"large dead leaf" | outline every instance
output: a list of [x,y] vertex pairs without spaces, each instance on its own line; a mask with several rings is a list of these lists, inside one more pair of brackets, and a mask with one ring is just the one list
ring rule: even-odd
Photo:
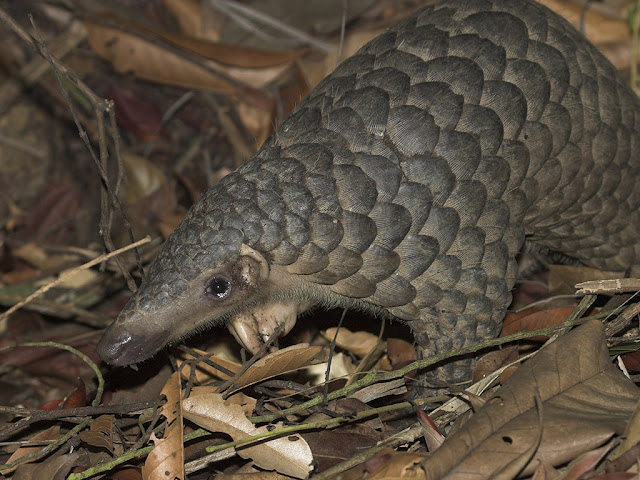
[[181,480],[185,478],[184,465],[183,426],[181,399],[180,376],[179,372],[175,372],[169,379],[162,391],[167,401],[160,412],[167,418],[167,425],[162,439],[157,438],[155,434],[150,435],[155,446],[147,458],[142,470],[144,480],[163,480],[172,479]]
[[206,89],[226,93],[234,93],[240,86],[258,89],[263,88],[279,77],[304,50],[279,52],[216,44],[176,33],[135,23],[119,18],[113,23],[107,23],[96,17],[86,19],[84,23],[87,30],[89,42],[92,48],[99,56],[112,63],[117,72],[132,72],[141,78],[156,82],[189,88]]
[[140,78],[155,82],[178,86],[186,88],[207,89],[225,93],[231,93],[235,92],[235,87],[231,82],[193,62],[137,36],[95,23],[85,22],[91,47],[98,55],[111,63],[116,71],[122,73],[132,72]]
[[[451,435],[444,443],[424,464],[428,479],[469,477],[469,472],[474,472],[473,479],[495,478],[523,456],[536,440],[540,414],[542,417],[542,440],[525,471],[531,473],[539,461],[553,465],[564,463],[589,450],[601,445],[614,434],[622,434],[640,396],[640,390],[610,362],[602,324],[598,321],[590,321],[542,349],[536,356],[520,367],[517,371],[460,430]],[[535,406],[536,394],[542,401],[542,408],[539,412]]]
[[247,68],[263,68],[288,64],[308,51],[306,48],[291,50],[275,50],[208,41],[201,38],[172,31],[148,24],[136,22],[110,12],[101,12],[96,16],[88,17],[90,21],[107,26],[107,22],[113,25],[117,25],[117,28],[146,37],[151,40],[160,39],[186,50],[196,53],[202,57],[227,66]]
[[[183,402],[184,417],[200,426],[205,428],[212,432],[223,432],[227,434],[234,440],[240,440],[246,437],[260,434],[269,431],[267,426],[256,428],[246,417],[242,407],[223,400],[222,395],[213,393],[198,394],[195,390],[194,394]],[[312,455],[308,445],[299,435],[290,435],[246,447],[237,447],[237,453],[244,458],[251,458],[259,467],[299,478],[306,478],[311,470]]]

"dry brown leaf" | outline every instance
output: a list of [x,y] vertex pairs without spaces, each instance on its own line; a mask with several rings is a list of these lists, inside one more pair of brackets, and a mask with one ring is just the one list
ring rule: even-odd
[[219,41],[219,28],[210,28],[210,25],[224,20],[222,16],[211,14],[216,11],[211,8],[207,8],[203,2],[196,0],[164,0],[164,4],[176,19],[180,27],[181,31],[193,36],[211,41]]
[[348,425],[333,429],[328,429],[304,433],[303,437],[308,443],[312,452],[316,469],[315,473],[319,473],[341,462],[349,459],[368,448],[375,446],[384,436],[372,428],[365,425]]
[[12,254],[17,258],[21,259],[33,266],[42,270],[55,270],[75,259],[71,256],[62,254],[52,254],[47,252],[40,246],[32,242],[28,242],[13,250]]
[[[312,88],[316,85],[325,77],[334,70],[339,63],[337,59],[338,46],[336,43],[336,48],[328,55],[321,60],[316,57],[302,57],[299,62],[300,70],[305,79],[306,83]],[[366,43],[379,35],[387,29],[385,28],[348,31],[345,37],[342,52],[341,61],[351,56],[361,47]]]
[[[353,332],[348,329],[341,327],[336,340],[336,345],[341,348],[346,350],[361,358],[367,355],[378,343],[378,336],[368,332],[361,331],[357,332]],[[329,341],[333,341],[336,334],[337,328],[333,327],[328,329],[322,333],[323,337]]]
[[141,156],[130,154],[123,154],[122,157],[125,173],[127,180],[127,189],[125,202],[129,204],[135,204],[148,197],[158,190],[168,182],[167,178],[162,169],[152,162]]
[[[184,415],[187,419],[212,432],[223,432],[230,436],[234,441],[269,431],[274,426],[256,428],[246,417],[241,407],[225,401],[220,394],[210,393],[190,397],[183,402]],[[236,448],[238,454],[244,458],[250,458],[263,469],[273,470],[298,478],[306,478],[311,470],[311,465],[313,458],[308,445],[299,435],[289,435],[246,447],[242,446]]]
[[575,459],[570,462],[564,475],[562,480],[578,480],[584,474],[592,471],[612,449],[615,445],[615,441],[611,441],[602,447],[583,453]]
[[135,35],[90,22],[85,22],[88,34],[88,40],[95,53],[112,64],[115,70],[120,73],[127,73],[132,72],[140,78],[159,83],[178,86],[189,89],[208,89],[223,93],[232,93],[237,89],[231,82],[176,54],[168,51],[164,48],[153,44]]
[[387,341],[387,354],[394,369],[399,369],[417,360],[417,356],[416,351],[412,344],[404,340],[395,338],[389,338]]
[[[155,30],[154,34],[175,45],[198,54],[202,57],[214,61],[227,67],[239,67],[245,69],[260,69],[263,74],[267,68],[279,67],[276,71],[280,72],[281,67],[288,66],[297,58],[306,53],[308,49],[300,49],[288,51],[284,50],[278,51],[220,43],[213,43],[201,40],[195,38],[161,30]],[[278,75],[269,74],[271,79]]]
[[426,412],[419,408],[416,408],[416,414],[419,421],[423,428],[425,441],[430,452],[437,450],[442,444],[445,438],[442,434],[437,426]]
[[[241,392],[228,396],[225,400],[229,405],[234,405],[240,407],[245,416],[251,416],[257,403],[255,399],[246,395]],[[208,401],[209,396],[219,394],[214,387],[208,386],[194,387],[189,397],[194,402],[198,402],[198,397],[202,396],[203,401]]]
[[551,466],[545,463],[541,462],[538,466],[533,476],[533,480],[557,480],[559,476],[558,471]]
[[495,351],[490,352],[482,356],[478,361],[473,371],[472,378],[472,383],[476,382],[504,366],[515,362],[518,358],[518,350],[517,346],[511,346]]
[[[540,350],[538,354],[519,368],[516,372],[461,429],[450,436],[444,443],[423,465],[430,479],[473,471],[476,479],[492,478],[529,449],[533,442],[540,414],[535,407],[536,390],[542,400],[543,437],[534,457],[552,465],[566,462],[587,451],[601,445],[613,435],[622,434],[640,396],[640,390],[610,362],[602,324],[598,321],[590,321]],[[524,471],[532,474],[538,461],[534,459]]]
[[[523,331],[531,331],[557,324],[564,322],[574,309],[574,306],[560,306],[543,310],[526,309],[516,314],[509,312],[505,318],[501,335],[504,336]],[[536,337],[529,340],[543,340],[543,337]]]
[[380,382],[361,388],[349,396],[348,398],[354,398],[363,402],[364,403],[368,403],[379,398],[382,398],[393,395],[404,395],[407,391],[404,378],[384,382]]
[[224,473],[215,475],[215,480],[291,480],[291,477],[283,475],[278,474],[277,472],[269,471],[268,472],[262,471],[255,471],[257,472],[245,473],[247,472],[228,474]]
[[117,29],[151,39],[161,39],[166,42],[197,54],[203,58],[211,60],[228,67],[238,67],[252,69],[261,69],[286,65],[290,65],[294,60],[308,51],[305,47],[294,50],[276,50],[246,46],[240,46],[227,43],[213,42],[146,24],[138,23],[106,11],[102,17],[94,17],[87,21],[109,27],[109,25],[117,25]]
[[310,346],[306,344],[297,344],[275,352],[259,360],[246,370],[234,383],[232,389],[239,389],[262,380],[293,371],[318,363],[317,358],[324,348],[317,346]]
[[112,480],[142,480],[141,467],[127,466],[119,469],[112,473]]
[[[103,280],[103,276],[99,272],[92,270],[85,269],[83,270],[76,270],[59,283],[58,282],[58,287],[74,290],[79,290],[88,288],[93,285],[94,285]],[[74,270],[74,268],[68,269],[60,272],[61,276],[66,274]]]
[[[80,457],[80,452],[73,452],[62,455],[50,457],[37,464],[24,464],[20,466],[12,477],[12,480],[32,480],[36,479],[59,480],[64,480],[70,472],[72,468],[78,464],[78,460]],[[7,474],[7,471],[2,472]],[[38,447],[40,450],[42,447]]]
[[[357,365],[353,362],[352,357],[341,352],[332,356],[329,375],[329,380],[349,379],[357,370]],[[326,362],[322,363],[318,363],[308,368],[305,372],[311,385],[316,385],[324,383],[327,377],[326,373],[329,365]]]
[[236,108],[242,123],[250,134],[255,138],[255,145],[261,145],[271,133],[273,129],[273,116],[272,111],[256,105],[254,101],[247,101],[243,98],[238,98]]
[[[52,426],[52,427],[37,433],[28,439],[37,444],[38,441],[44,441],[57,440],[60,436],[60,426]],[[24,446],[17,449],[9,458],[6,463],[11,463],[26,455],[40,451],[43,448],[39,445],[34,446]],[[4,470],[3,474],[11,473],[12,470]]]
[[638,402],[634,412],[625,429],[622,442],[620,443],[609,457],[609,460],[614,460],[616,459],[639,443],[640,443],[640,402]]
[[[265,50],[216,44],[166,31],[147,27],[117,19],[118,28],[102,24],[95,20],[85,20],[89,43],[97,54],[112,64],[117,72],[124,73],[132,72],[141,78],[160,83],[188,88],[205,89],[225,93],[233,93],[241,87],[259,90],[272,83],[287,70],[294,59],[303,54],[304,50],[277,52]],[[168,42],[176,46],[177,50],[183,49],[199,56],[208,69],[189,59],[189,55],[182,55],[173,48],[164,47],[164,42]]]
[[367,480],[413,479],[418,480],[426,479],[425,472],[420,466],[425,457],[414,453],[406,452],[395,452],[385,456],[386,461],[376,469],[366,476]]
[[181,480],[185,478],[184,463],[182,398],[179,372],[174,372],[166,383],[161,393],[166,397],[166,403],[162,408],[162,414],[166,419],[166,425],[163,438],[157,438],[155,434],[150,435],[155,446],[147,458],[142,470],[142,475],[145,480],[158,480],[177,479]]
[[104,448],[113,453],[113,417],[110,415],[102,415],[91,421],[90,429],[84,431],[79,434],[80,439],[84,442],[94,447]]
[[156,141],[169,138],[168,133],[163,129],[162,120],[162,115],[158,106],[155,102],[145,97],[144,93],[117,86],[112,86],[108,91],[106,95],[108,99],[113,101],[116,118],[119,127],[133,134],[138,138],[144,141]]

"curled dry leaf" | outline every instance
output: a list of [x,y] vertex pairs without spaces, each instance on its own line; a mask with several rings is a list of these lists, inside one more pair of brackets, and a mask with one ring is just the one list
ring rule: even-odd
[[104,448],[113,454],[113,417],[110,415],[102,415],[91,421],[90,429],[84,431],[79,434],[81,440],[91,446],[100,448]]
[[318,357],[324,348],[317,346],[310,346],[306,344],[298,344],[272,353],[259,360],[246,370],[234,383],[232,389],[237,390],[256,382],[315,364],[319,362]]
[[184,462],[183,427],[181,391],[179,372],[174,372],[161,392],[166,398],[167,402],[162,408],[162,414],[167,420],[163,438],[159,439],[152,433],[151,438],[155,446],[147,458],[141,474],[145,480],[185,479]]
[[449,436],[440,448],[423,464],[429,478],[440,478],[473,471],[476,479],[493,478],[522,456],[534,443],[540,414],[536,408],[534,400],[537,390],[542,401],[542,438],[533,460],[522,473],[532,473],[539,460],[554,465],[565,463],[580,454],[601,445],[615,434],[621,434],[630,418],[640,397],[640,390],[610,362],[602,324],[594,319],[543,348],[539,353],[520,367],[515,373],[460,430]]
[[[241,406],[232,404],[224,400],[220,394],[212,393],[190,397],[183,402],[184,417],[196,424],[212,432],[223,432],[230,436],[234,441],[271,431],[266,426],[257,428],[247,419]],[[306,442],[299,435],[287,435],[287,436],[247,446],[237,447],[237,453],[244,458],[251,458],[259,467],[299,478],[307,478],[311,470],[312,454]]]

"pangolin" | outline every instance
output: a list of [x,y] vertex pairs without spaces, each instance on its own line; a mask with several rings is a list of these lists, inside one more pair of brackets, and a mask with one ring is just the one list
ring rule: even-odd
[[[258,152],[202,196],[164,245],[140,287],[100,341],[97,352],[114,366],[142,362],[167,344],[224,320],[248,347],[254,350],[279,323],[290,327],[299,313],[315,305],[363,310],[409,323],[423,357],[498,335],[517,275],[516,257],[526,239],[543,248],[559,252],[596,268],[624,272],[639,264],[640,192],[638,99],[609,61],[564,19],[532,0],[448,0],[423,8],[362,47],[319,84],[274,131]],[[470,359],[440,368],[435,378],[451,381],[468,376]]]

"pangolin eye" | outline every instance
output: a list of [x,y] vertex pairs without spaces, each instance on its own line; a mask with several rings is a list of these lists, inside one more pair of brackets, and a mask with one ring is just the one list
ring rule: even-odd
[[219,300],[226,298],[230,294],[231,290],[231,282],[226,278],[221,276],[213,277],[206,288],[205,293]]

